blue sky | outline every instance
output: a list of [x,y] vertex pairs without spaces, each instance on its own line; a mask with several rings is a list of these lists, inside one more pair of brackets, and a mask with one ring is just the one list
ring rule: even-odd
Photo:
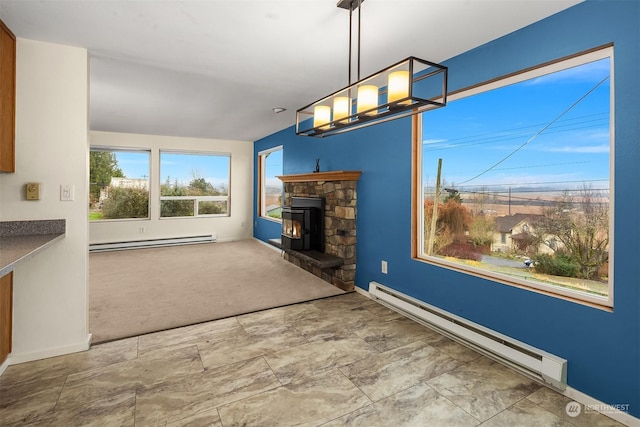
[[276,176],[283,174],[283,150],[277,150],[269,154],[265,163],[265,181],[266,186],[281,187],[282,183]]
[[[198,155],[167,153],[165,152],[161,154],[161,171],[160,169],[161,182],[164,182],[169,176],[172,182],[177,179],[180,183],[187,185],[194,177],[204,178],[215,186],[229,183],[229,172],[230,156]],[[116,153],[119,166],[127,178],[141,178],[149,176],[149,153],[120,151]]]
[[138,152],[120,151],[115,153],[118,162],[118,166],[123,172],[126,177],[134,179],[139,178],[148,178],[150,174],[149,168],[150,156],[148,152]]
[[[609,75],[609,59],[598,61],[451,102],[444,108],[428,112],[423,115],[423,185],[433,186],[435,182],[438,158],[443,158],[442,178],[448,185],[473,190],[475,186],[490,186],[497,189],[511,186],[534,188],[549,187],[565,189],[582,188],[584,183],[592,183],[593,188],[608,188],[610,143],[609,114],[610,79],[598,84]],[[583,100],[579,99],[595,87]]]

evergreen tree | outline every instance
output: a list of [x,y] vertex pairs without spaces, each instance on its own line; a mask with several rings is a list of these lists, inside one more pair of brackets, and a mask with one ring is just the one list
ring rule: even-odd
[[110,185],[111,179],[113,177],[125,177],[122,171],[118,166],[116,154],[108,151],[90,151],[90,178],[90,195],[94,200],[98,200],[100,195],[100,190],[105,188]]

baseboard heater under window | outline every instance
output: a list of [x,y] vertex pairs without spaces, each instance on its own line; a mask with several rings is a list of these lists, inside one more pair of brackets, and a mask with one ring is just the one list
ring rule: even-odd
[[153,239],[134,241],[128,241],[108,243],[95,243],[89,245],[89,251],[92,252],[113,251],[120,250],[146,248],[193,244],[216,242],[216,237],[213,235],[204,235],[200,236],[181,237],[167,238]]
[[423,324],[450,338],[538,380],[541,380],[559,390],[564,390],[566,386],[567,364],[566,360],[528,345],[455,315],[415,299],[375,282],[369,282],[369,294],[382,304]]

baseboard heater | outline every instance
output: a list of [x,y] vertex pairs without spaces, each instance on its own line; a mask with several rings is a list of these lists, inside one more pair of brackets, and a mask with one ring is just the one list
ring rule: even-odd
[[89,245],[89,251],[94,252],[113,251],[120,250],[146,248],[193,244],[216,242],[216,235],[202,235],[200,236],[179,237],[169,238],[165,238],[131,241],[127,241],[107,243],[95,243]]
[[491,358],[509,366],[528,376],[546,383],[559,390],[564,390],[566,386],[567,364],[566,360],[533,347],[475,323],[420,301],[375,282],[369,282],[369,294],[380,303],[425,325],[448,337],[461,343]]

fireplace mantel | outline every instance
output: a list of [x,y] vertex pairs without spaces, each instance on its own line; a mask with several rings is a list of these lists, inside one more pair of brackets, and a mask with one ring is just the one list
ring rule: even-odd
[[320,182],[333,181],[357,181],[362,173],[362,171],[329,171],[325,172],[319,172],[278,176],[276,177],[285,183],[290,182],[309,182],[316,181]]

